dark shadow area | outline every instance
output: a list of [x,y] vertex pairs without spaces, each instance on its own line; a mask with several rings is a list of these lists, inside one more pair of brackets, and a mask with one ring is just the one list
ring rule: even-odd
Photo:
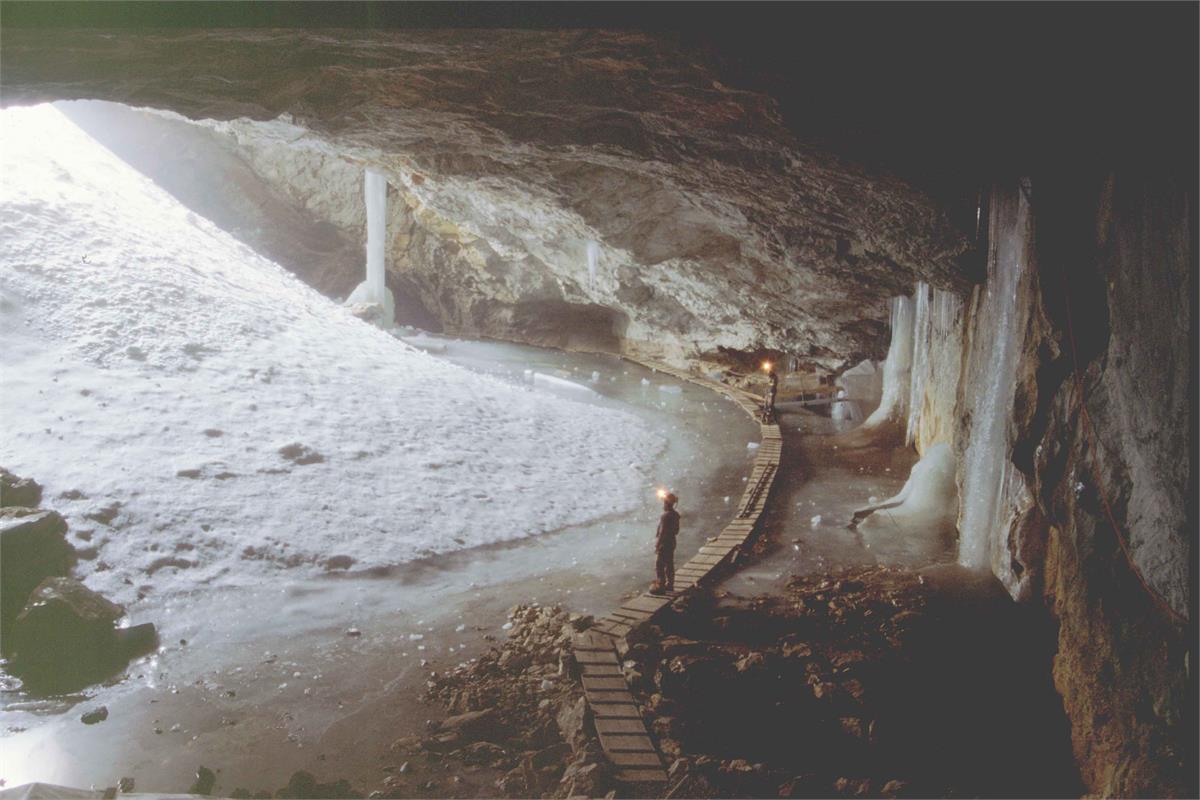
[[794,580],[783,596],[733,603],[697,597],[683,611],[662,620],[663,640],[640,646],[647,697],[657,716],[655,729],[665,750],[681,749],[689,762],[679,796],[925,796],[1048,797],[1077,796],[1081,790],[1073,765],[1067,723],[1049,677],[1056,636],[1042,616],[1016,605],[993,578],[948,565],[917,571],[882,568],[849,570]]

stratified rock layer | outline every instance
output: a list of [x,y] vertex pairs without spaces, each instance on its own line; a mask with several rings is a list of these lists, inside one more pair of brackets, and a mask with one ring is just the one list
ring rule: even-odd
[[886,337],[884,301],[920,277],[942,287],[964,287],[957,261],[966,244],[930,201],[897,180],[873,176],[799,144],[782,124],[773,99],[722,84],[705,64],[662,40],[634,32],[425,31],[393,33],[244,31],[143,35],[56,32],[52,37],[16,30],[4,32],[5,104],[92,97],[176,111],[192,118],[247,119],[228,126],[259,174],[344,230],[362,230],[361,173],[366,164],[386,174],[400,200],[390,204],[390,284],[452,331],[593,349],[626,349],[679,361],[703,353],[773,349],[793,353],[808,364],[834,368],[865,356],[880,357]]

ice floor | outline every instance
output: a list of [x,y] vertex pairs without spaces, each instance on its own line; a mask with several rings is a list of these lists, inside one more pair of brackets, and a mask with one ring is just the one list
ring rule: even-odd
[[[163,647],[112,683],[70,697],[30,698],[9,681],[0,692],[0,777],[10,786],[34,780],[101,788],[133,776],[140,791],[184,791],[200,763],[218,771],[218,790],[275,788],[296,768],[364,783],[380,769],[380,749],[438,712],[416,701],[427,672],[473,656],[484,631],[500,634],[506,608],[520,601],[561,602],[581,611],[603,612],[651,578],[656,486],[668,486],[681,496],[683,555],[722,527],[744,487],[757,428],[736,406],[697,386],[684,385],[613,358],[414,336],[425,353],[358,321],[176,202],[46,108],[0,111],[5,180],[0,190],[0,319],[6,429],[0,462],[46,485],[45,505],[66,513],[87,583],[127,605],[132,623],[155,622]],[[98,726],[81,725],[79,713],[103,703],[110,717]]]
[[46,486],[46,505],[64,513],[85,556],[79,569],[89,585],[124,603],[216,586],[251,584],[289,570],[320,571],[385,567],[444,552],[553,531],[635,509],[654,484],[653,466],[666,440],[617,405],[580,404],[579,397],[489,378],[418,351],[355,318],[179,203],[77,129],[57,109],[42,107],[3,110],[3,187],[0,191],[0,328],[4,334],[1,464]]

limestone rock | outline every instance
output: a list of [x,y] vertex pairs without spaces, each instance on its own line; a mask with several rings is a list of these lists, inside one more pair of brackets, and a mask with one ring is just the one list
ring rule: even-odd
[[70,578],[52,577],[43,581],[30,596],[29,600],[12,625],[13,663],[28,684],[52,687],[81,687],[98,679],[120,662],[121,655],[114,624],[124,613],[124,609]]
[[[74,550],[65,537],[67,526],[61,515],[53,511],[37,511],[27,508],[9,507],[0,512],[0,623],[5,633],[24,605],[31,592],[46,578],[66,575],[72,563]],[[1,636],[6,642],[5,648],[7,652],[7,636]]]
[[27,478],[20,478],[0,466],[0,507],[22,507],[35,508],[40,505],[43,488],[34,480]]

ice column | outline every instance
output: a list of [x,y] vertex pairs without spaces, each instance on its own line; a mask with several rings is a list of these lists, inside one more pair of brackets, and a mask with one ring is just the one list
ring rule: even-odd
[[598,243],[594,241],[589,241],[586,246],[586,251],[588,274],[588,285],[590,290],[594,290],[597,278],[597,266],[600,249]]
[[366,279],[358,286],[347,300],[347,304],[367,303],[380,305],[384,312],[383,318],[386,325],[390,326],[394,320],[394,299],[385,282],[386,268],[387,178],[383,175],[369,168],[365,170],[364,189],[367,223],[366,262]]
[[[983,379],[969,403],[971,428],[962,463],[959,563],[974,568],[993,566],[1001,580],[1006,580],[1010,559],[992,556],[993,542],[1001,542],[1001,532],[1006,531],[1008,514],[1005,501],[1010,489],[1009,431],[1019,362],[1019,336],[1024,322],[1018,300],[1018,287],[1031,253],[1027,204],[1018,191],[1016,200],[993,204],[992,228],[995,243],[977,312],[977,340],[972,346],[971,359],[979,359],[971,371]],[[983,330],[990,332],[984,341],[978,334]]]

